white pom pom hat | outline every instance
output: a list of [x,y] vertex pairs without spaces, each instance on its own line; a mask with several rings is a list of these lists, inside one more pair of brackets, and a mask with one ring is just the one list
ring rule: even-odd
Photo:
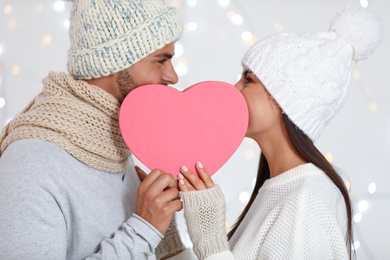
[[181,35],[183,28],[181,19],[176,9],[168,6],[164,0],[68,0],[74,3],[71,12],[69,33],[71,45],[68,54],[68,71],[75,79],[90,79],[109,75],[127,68],[148,55],[177,40]]
[[350,83],[352,63],[368,57],[379,45],[382,33],[380,22],[373,14],[362,8],[353,8],[349,6],[335,16],[331,23],[330,31],[324,32],[297,34],[291,33],[279,33],[257,43],[249,49],[243,58],[242,65],[253,72],[263,84],[267,90],[294,124],[300,128],[313,142],[317,140],[324,128],[340,107],[344,100]]

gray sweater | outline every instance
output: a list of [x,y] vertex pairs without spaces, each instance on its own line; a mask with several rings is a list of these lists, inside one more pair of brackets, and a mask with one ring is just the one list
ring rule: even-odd
[[163,236],[155,228],[139,217],[134,214],[136,194],[139,180],[134,170],[132,160],[126,173],[114,174],[103,172],[90,168],[74,158],[58,145],[38,139],[24,139],[11,143],[0,158],[0,260],[27,259],[115,259],[144,259],[153,252]]

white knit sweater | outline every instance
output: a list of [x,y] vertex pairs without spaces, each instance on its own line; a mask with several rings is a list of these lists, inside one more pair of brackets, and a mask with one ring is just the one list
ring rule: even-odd
[[[266,181],[261,189],[245,218],[229,242],[230,250],[209,256],[205,259],[243,259],[247,260],[253,259],[349,259],[345,240],[347,229],[346,207],[342,196],[338,189],[322,171],[312,164],[304,164]],[[192,225],[188,221],[187,225]]]

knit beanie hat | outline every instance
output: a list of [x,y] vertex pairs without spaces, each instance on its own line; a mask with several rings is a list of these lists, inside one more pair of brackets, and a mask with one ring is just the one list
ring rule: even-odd
[[68,0],[74,3],[71,12],[69,33],[71,45],[68,54],[68,71],[75,79],[90,79],[109,75],[127,68],[148,55],[179,39],[183,28],[182,22],[175,8],[168,6],[164,0]]
[[382,32],[379,20],[371,13],[362,8],[354,8],[349,6],[334,17],[331,23],[329,31],[325,32],[296,34],[292,33],[278,33],[255,44],[243,57],[242,65],[250,70],[255,74],[291,121],[305,133],[313,142],[317,140],[324,128],[340,107],[344,100],[350,83],[352,63],[367,58],[378,46]]

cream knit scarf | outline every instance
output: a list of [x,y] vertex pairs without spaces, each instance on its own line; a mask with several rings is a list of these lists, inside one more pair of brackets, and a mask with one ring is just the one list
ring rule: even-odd
[[83,163],[95,169],[112,173],[123,171],[126,167],[130,152],[127,148],[120,133],[118,119],[119,103],[114,97],[98,87],[90,85],[83,81],[77,81],[67,74],[51,72],[43,81],[43,91],[16,117],[4,128],[0,136],[0,156],[11,142],[19,139],[30,138],[40,138],[57,144]]

